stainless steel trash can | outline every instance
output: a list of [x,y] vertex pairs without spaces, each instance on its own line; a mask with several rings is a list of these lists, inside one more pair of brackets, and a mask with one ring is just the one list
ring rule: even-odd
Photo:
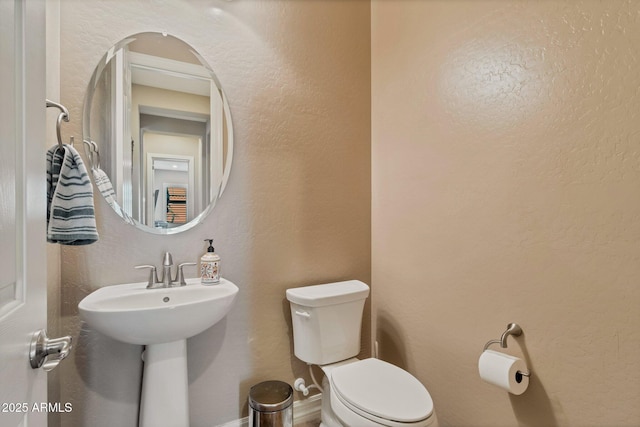
[[262,382],[251,387],[249,394],[249,427],[293,427],[293,390],[291,386],[285,382],[273,380]]

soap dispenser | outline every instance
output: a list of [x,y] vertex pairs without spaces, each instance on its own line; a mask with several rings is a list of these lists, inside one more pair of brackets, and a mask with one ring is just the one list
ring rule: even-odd
[[215,249],[212,245],[212,239],[204,239],[210,243],[206,253],[201,257],[200,264],[201,284],[208,285],[219,283],[220,279],[220,257],[215,253]]

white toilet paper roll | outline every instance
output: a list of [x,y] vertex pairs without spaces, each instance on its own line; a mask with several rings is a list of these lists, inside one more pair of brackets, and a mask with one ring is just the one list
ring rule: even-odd
[[478,365],[480,377],[487,382],[503,389],[514,395],[520,395],[527,389],[529,382],[529,377],[520,374],[529,372],[524,361],[519,358],[492,350],[485,350],[482,354],[479,359]]

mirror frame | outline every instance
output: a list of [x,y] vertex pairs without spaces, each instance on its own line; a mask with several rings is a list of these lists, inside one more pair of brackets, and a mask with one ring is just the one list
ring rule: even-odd
[[[98,157],[100,148],[107,147],[106,142],[96,142],[91,139],[91,108],[96,87],[105,69],[117,51],[132,42],[141,34],[154,34],[164,37],[170,36],[180,41],[189,47],[190,51],[200,62],[203,67],[209,72],[212,82],[216,85],[222,102],[224,118],[226,122],[227,150],[221,182],[217,194],[212,190],[212,199],[208,206],[204,209],[190,221],[185,224],[171,228],[152,227],[130,217],[125,213],[119,205],[114,206],[104,197],[108,204],[110,204],[116,214],[127,224],[132,224],[142,231],[158,235],[172,235],[188,230],[201,223],[210,213],[225,190],[229,178],[233,157],[233,124],[227,98],[219,81],[212,69],[196,49],[182,39],[174,35],[163,32],[146,31],[128,36],[114,44],[102,57],[95,68],[89,83],[84,97],[82,130],[86,156],[91,157],[90,151],[91,147],[86,141],[90,141],[98,147]],[[102,194],[95,182],[95,176],[93,180],[95,190]]]

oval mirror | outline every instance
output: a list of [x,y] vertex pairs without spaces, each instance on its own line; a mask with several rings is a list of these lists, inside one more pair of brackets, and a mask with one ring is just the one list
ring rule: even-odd
[[119,42],[107,51],[98,64],[90,81],[85,98],[83,116],[83,140],[91,172],[99,192],[123,220],[144,230],[158,234],[171,234],[186,230],[199,223],[209,213],[224,190],[230,173],[233,149],[233,131],[229,107],[220,83],[206,61],[188,44],[168,34],[147,32],[133,35]]

